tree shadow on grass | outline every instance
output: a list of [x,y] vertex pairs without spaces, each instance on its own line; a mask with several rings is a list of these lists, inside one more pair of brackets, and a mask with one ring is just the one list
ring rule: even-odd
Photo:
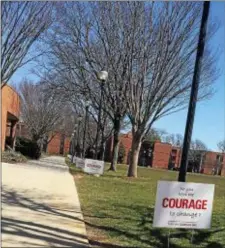
[[[94,215],[85,216],[84,224],[91,228],[106,232],[112,233],[116,237],[123,239],[130,240],[130,243],[140,244],[138,247],[152,247],[163,248],[168,247],[168,230],[152,227],[154,208],[141,205],[125,205],[115,204],[116,209],[121,213],[119,215],[102,213],[104,214],[101,216]],[[19,220],[3,216],[2,217],[2,233],[14,235],[21,237],[30,237],[30,238],[44,240],[50,244],[74,247],[89,247],[78,239],[86,236],[63,229],[55,228],[29,221]],[[35,201],[25,196],[27,194],[19,194],[19,193],[6,188],[3,185],[2,192],[2,204],[18,207],[27,208],[33,211],[42,213],[48,216],[57,216],[71,219],[80,222],[84,221],[80,218],[71,214],[75,212],[79,213],[79,209],[69,210],[53,207],[46,204]],[[209,241],[210,236],[216,233],[225,230],[221,228],[207,231],[198,231],[194,236],[194,242],[185,247],[187,248],[195,247],[193,248],[201,247],[204,243],[206,248],[222,248],[223,246],[218,242]],[[190,231],[183,229],[177,229],[170,233],[170,248],[177,248],[184,247],[176,244],[174,240],[181,238],[187,241],[190,240]],[[125,221],[132,222],[128,229],[122,225],[117,225],[112,226],[101,224],[97,224],[93,221],[87,221],[86,218],[106,218],[119,221],[116,223],[121,223]],[[89,243],[95,247],[111,248],[127,248],[136,247],[138,246],[125,246],[117,244],[112,244],[101,242],[96,238],[89,238]],[[128,215],[130,209],[135,212],[139,213],[138,217],[130,216]]]
[[[185,229],[169,229],[171,230],[170,237],[170,248],[178,248],[181,246],[176,244],[172,240],[176,239],[177,240],[182,237],[182,239],[188,243],[189,242],[187,246],[188,248],[193,247],[195,248],[204,246],[205,247],[213,247],[212,245],[216,245],[214,247],[217,248],[223,247],[220,243],[216,242],[212,242],[209,240],[213,234],[225,231],[225,228],[216,228],[218,229],[202,230],[195,230],[193,240],[190,244],[191,238],[191,230]],[[168,230],[160,228],[153,228],[152,226],[153,220],[154,208],[146,208],[146,210],[140,209],[140,207],[137,207],[137,211],[141,211],[145,213],[142,217],[142,218],[139,224],[140,230],[140,231],[145,233],[147,235],[145,236],[150,236],[155,238],[155,243],[150,244],[154,246],[157,242],[157,247],[161,248],[169,246],[168,245]],[[221,235],[223,235],[222,232]]]
[[[170,229],[170,237],[168,240],[169,229],[157,228],[152,228],[154,208],[137,205],[131,207],[133,211],[137,211],[139,213],[143,213],[140,219],[136,219],[135,227],[132,227],[125,231],[123,226],[121,229],[118,224],[116,227],[112,227],[103,225],[97,225],[92,223],[86,222],[86,225],[93,228],[107,232],[114,234],[112,235],[118,237],[129,239],[133,243],[140,243],[139,247],[152,247],[163,248],[168,247],[168,242],[170,248],[192,248],[202,247],[213,248],[222,248],[223,246],[218,242],[213,242],[209,240],[212,235],[216,233],[224,230],[224,228],[208,230],[209,231],[195,231],[194,238],[191,244],[191,230],[183,229]],[[105,216],[99,218],[111,218],[115,220],[130,221],[127,217],[122,218],[105,214]],[[126,208],[129,208],[129,206],[116,205],[119,212],[122,208],[124,212]],[[178,244],[180,238],[182,239],[179,243],[183,242],[182,245]],[[106,245],[101,247],[107,247]],[[115,245],[111,247],[116,247]]]
[[205,247],[208,248],[224,248],[224,246],[223,246],[217,242],[211,242]]

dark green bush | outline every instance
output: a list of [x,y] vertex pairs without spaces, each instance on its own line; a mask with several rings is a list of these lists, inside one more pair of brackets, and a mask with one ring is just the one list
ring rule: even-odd
[[125,154],[126,156],[126,151],[124,146],[121,142],[119,146],[118,157],[118,161],[116,162],[121,163],[126,163],[124,160]]
[[33,159],[39,159],[41,156],[41,149],[39,145],[35,142],[31,140],[24,137],[17,137],[16,139],[15,150],[19,152],[25,156],[27,156]]

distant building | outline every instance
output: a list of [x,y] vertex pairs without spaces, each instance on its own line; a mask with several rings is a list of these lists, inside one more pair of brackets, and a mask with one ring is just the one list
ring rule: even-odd
[[7,145],[12,148],[14,147],[15,137],[16,125],[19,120],[20,110],[20,98],[18,94],[13,88],[8,85],[4,85],[1,89],[2,110],[1,115],[1,144],[1,150],[4,151]]
[[[123,134],[121,134],[119,138],[121,143],[123,144],[125,151],[125,155],[122,160],[122,163],[127,164],[129,163],[129,155],[131,147],[132,139],[132,135],[130,131],[129,133]],[[111,161],[112,157],[113,149],[113,137],[110,137],[106,143],[105,154],[105,161]]]
[[[53,131],[49,136],[49,143],[45,146],[44,144],[44,149],[48,154],[62,155],[69,153],[70,140],[70,136],[61,131]],[[18,122],[16,129],[16,136],[18,136],[28,138],[30,139],[31,138],[29,134],[28,129],[25,123],[23,122]]]
[[53,137],[50,141],[47,146],[47,153],[50,154],[54,154],[65,155],[69,153],[70,143],[70,137],[66,136],[64,133],[60,132],[56,132]]
[[[164,169],[176,169],[178,170],[180,166],[181,156],[182,151],[180,147],[175,147],[168,143],[164,143],[156,140],[153,144],[147,141],[143,141],[139,154],[138,165],[143,166]],[[208,174],[219,175],[225,176],[225,154],[217,152],[208,151],[204,151],[199,159],[199,163],[198,168],[200,173]],[[119,138],[125,149],[125,155],[123,159],[123,163],[129,164],[132,140],[132,135],[130,131],[129,133],[125,134],[121,134]],[[111,161],[113,148],[113,136],[106,142],[106,152],[105,161]],[[189,161],[188,170],[194,172],[192,161]]]

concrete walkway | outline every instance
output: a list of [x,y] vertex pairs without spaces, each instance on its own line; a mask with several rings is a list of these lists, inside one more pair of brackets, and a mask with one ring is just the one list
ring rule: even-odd
[[39,161],[30,161],[25,164],[10,164],[2,163],[2,247],[90,247],[86,236],[86,232],[77,192],[75,187],[73,178],[69,173],[68,168],[64,162],[64,158],[53,156],[44,158]]

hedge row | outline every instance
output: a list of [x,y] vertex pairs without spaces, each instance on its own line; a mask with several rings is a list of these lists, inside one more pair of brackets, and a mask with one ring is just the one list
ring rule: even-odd
[[25,156],[29,157],[33,159],[39,159],[41,155],[41,149],[39,145],[35,142],[29,139],[22,137],[17,137],[16,140],[15,149],[18,153],[19,152]]

